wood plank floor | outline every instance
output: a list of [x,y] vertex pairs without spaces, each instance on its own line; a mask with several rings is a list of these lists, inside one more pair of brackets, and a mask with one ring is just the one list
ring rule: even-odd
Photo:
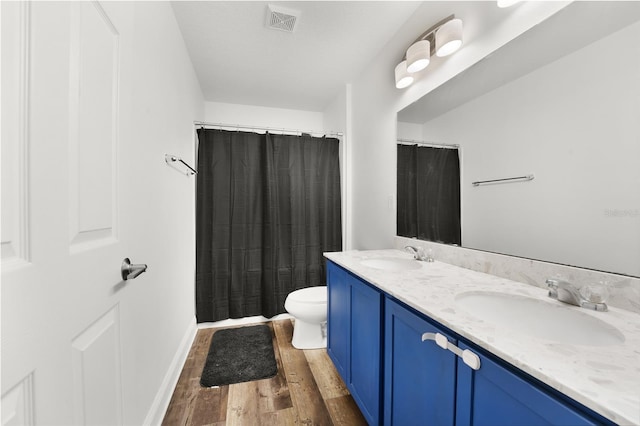
[[213,333],[221,328],[199,329],[182,371],[163,421],[164,426],[182,425],[199,426],[244,425],[363,425],[367,424],[324,349],[310,350],[296,350],[291,344],[293,325],[291,320],[286,319],[267,323],[272,330],[274,349],[279,373],[273,378],[212,388],[200,387],[200,377],[207,355]]

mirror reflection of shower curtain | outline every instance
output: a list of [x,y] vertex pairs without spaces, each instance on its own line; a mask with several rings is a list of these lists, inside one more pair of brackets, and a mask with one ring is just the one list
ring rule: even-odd
[[325,265],[322,252],[342,250],[339,139],[305,136],[277,135],[207,129],[199,129],[196,215],[196,314],[198,323],[259,315],[269,317],[285,312],[284,300],[290,292],[300,288],[325,284]]
[[407,237],[450,244],[461,245],[460,204],[460,163],[457,149],[441,148],[426,146],[397,144],[397,235]]

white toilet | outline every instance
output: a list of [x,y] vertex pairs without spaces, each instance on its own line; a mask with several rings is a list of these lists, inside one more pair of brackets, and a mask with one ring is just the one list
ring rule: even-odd
[[326,347],[327,296],[327,286],[318,286],[301,289],[294,291],[288,295],[285,301],[285,310],[295,318],[292,345],[298,349],[317,349]]

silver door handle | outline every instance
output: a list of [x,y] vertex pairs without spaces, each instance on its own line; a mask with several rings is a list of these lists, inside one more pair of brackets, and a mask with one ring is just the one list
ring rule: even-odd
[[131,263],[129,258],[125,258],[122,263],[121,268],[121,275],[123,280],[134,279],[141,274],[146,271],[148,265],[144,264],[131,264]]

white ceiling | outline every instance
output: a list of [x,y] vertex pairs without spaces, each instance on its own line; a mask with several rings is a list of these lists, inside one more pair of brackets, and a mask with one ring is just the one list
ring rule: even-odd
[[[314,111],[323,111],[344,87],[346,83],[352,82],[379,53],[417,8],[421,6],[421,2],[385,1],[300,1],[296,2],[228,1],[173,1],[172,5],[202,89],[206,101],[210,101]],[[269,29],[266,25],[268,3],[296,10],[301,13],[293,33]]]

